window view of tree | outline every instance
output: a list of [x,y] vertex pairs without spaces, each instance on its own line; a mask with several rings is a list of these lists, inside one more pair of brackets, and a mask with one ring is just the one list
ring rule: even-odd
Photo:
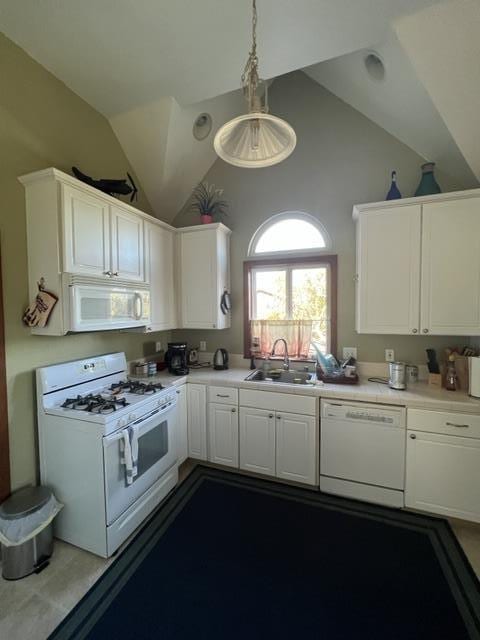
[[252,319],[259,320],[312,320],[312,340],[317,343],[320,349],[327,351],[328,339],[328,266],[304,266],[272,267],[257,267],[252,272]]

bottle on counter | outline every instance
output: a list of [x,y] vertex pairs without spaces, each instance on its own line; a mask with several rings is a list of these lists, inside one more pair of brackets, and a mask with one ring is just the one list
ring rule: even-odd
[[456,391],[457,389],[457,374],[455,364],[455,358],[454,354],[450,354],[448,359],[448,363],[447,367],[445,387],[447,390]]

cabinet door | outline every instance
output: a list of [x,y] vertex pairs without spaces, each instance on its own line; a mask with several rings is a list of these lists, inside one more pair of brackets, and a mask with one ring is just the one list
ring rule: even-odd
[[110,268],[110,248],[109,209],[108,204],[102,200],[73,187],[62,185],[63,236],[64,242],[64,271],[72,273],[99,276],[106,276]]
[[360,333],[385,334],[419,334],[421,215],[421,205],[408,205],[361,213],[357,225],[356,330]]
[[480,335],[480,197],[453,201],[430,203],[423,205],[422,260],[421,327],[422,333],[441,335]]
[[261,474],[271,475],[275,475],[275,416],[273,411],[241,407],[240,412],[239,440],[240,454],[240,468]]
[[239,464],[238,451],[239,430],[238,413],[237,407],[229,405],[210,403],[209,408],[208,435],[208,460],[215,463],[238,468]]
[[140,281],[144,281],[144,251],[143,218],[131,212],[118,207],[111,207],[112,270],[115,275],[124,280]]
[[408,431],[407,436],[406,492],[405,497],[406,506],[447,516],[480,522],[480,440],[464,437],[440,435],[431,433]]
[[194,328],[213,329],[217,328],[217,312],[220,302],[220,297],[217,301],[216,256],[216,232],[212,231],[197,231],[180,233],[180,265],[181,287],[181,327],[186,328]]
[[151,322],[147,330],[156,331],[168,330],[176,327],[176,320],[174,290],[174,236],[172,231],[153,223],[145,222],[145,272],[146,280],[150,283],[151,301]]
[[188,442],[187,419],[187,385],[182,385],[176,390],[177,398],[177,412],[176,435],[178,463],[180,466],[188,457]]
[[276,475],[281,478],[312,485],[318,484],[319,480],[317,476],[317,436],[316,421],[314,417],[285,413],[276,413]]
[[199,384],[187,384],[187,414],[188,436],[188,447],[189,457],[203,460],[207,460],[207,445],[206,422],[206,389],[205,385]]

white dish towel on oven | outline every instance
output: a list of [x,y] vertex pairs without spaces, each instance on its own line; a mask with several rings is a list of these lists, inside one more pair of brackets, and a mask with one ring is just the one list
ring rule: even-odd
[[127,485],[131,485],[138,472],[138,437],[137,426],[130,426],[122,432],[122,438],[120,441],[120,445],[123,456],[121,459],[121,463],[125,465],[126,481]]

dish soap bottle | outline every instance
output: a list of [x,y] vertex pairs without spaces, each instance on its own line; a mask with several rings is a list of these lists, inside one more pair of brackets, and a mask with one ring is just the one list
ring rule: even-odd
[[448,359],[448,363],[446,375],[446,382],[445,387],[447,390],[456,391],[457,387],[457,375],[455,365],[455,358],[454,354],[450,354]]

